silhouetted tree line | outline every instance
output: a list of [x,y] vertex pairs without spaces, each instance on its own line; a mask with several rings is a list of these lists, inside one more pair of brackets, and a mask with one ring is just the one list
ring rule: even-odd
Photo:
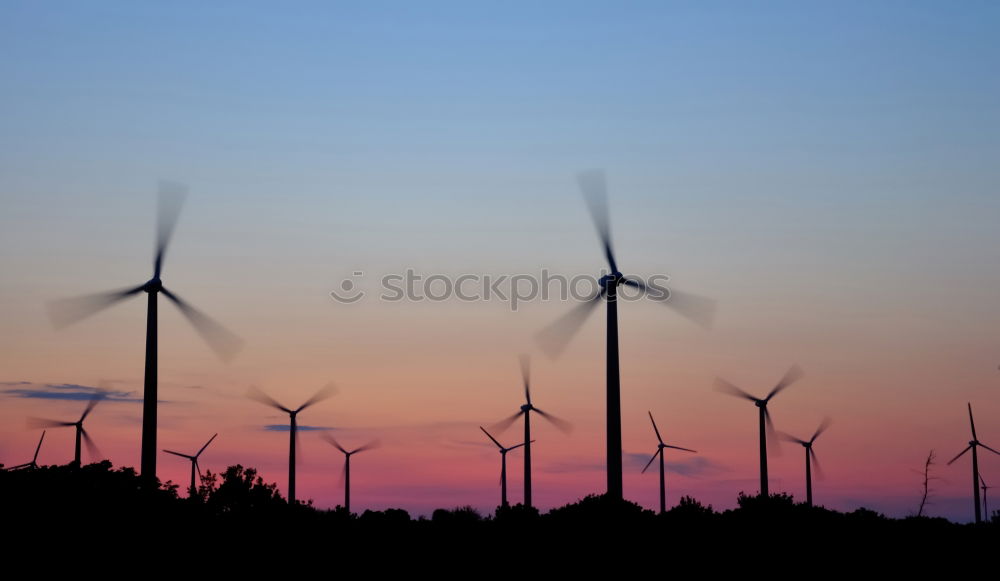
[[704,553],[706,547],[730,544],[742,551],[777,543],[807,547],[819,542],[850,546],[860,552],[937,550],[980,543],[994,545],[1000,538],[1000,512],[994,511],[983,526],[956,524],[942,518],[910,517],[896,520],[864,508],[845,513],[795,502],[789,494],[773,494],[766,498],[739,493],[737,509],[718,511],[687,496],[663,515],[627,501],[615,501],[603,495],[592,495],[542,514],[536,509],[516,504],[485,515],[470,506],[434,510],[430,517],[414,518],[401,508],[350,514],[342,507],[326,510],[312,506],[311,501],[290,505],[272,482],[268,483],[252,468],[235,465],[220,473],[205,472],[195,496],[179,495],[179,485],[169,482],[145,490],[134,468],[113,468],[109,461],[77,467],[70,465],[0,472],[0,513],[5,524],[13,524],[28,537],[67,526],[99,527],[101,539],[126,546],[153,537],[161,545],[177,543],[193,534],[211,537],[216,545],[230,546],[262,541],[298,547],[304,544],[320,548],[333,541],[346,548],[375,542],[414,551],[462,550],[469,556],[515,540],[580,551],[579,558],[587,558],[590,550],[655,551],[666,542],[676,549]]

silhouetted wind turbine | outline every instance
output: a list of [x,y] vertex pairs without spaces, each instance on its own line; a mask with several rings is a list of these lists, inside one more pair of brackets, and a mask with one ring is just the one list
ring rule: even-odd
[[97,403],[106,397],[102,394],[98,393],[93,395],[88,402],[78,421],[73,422],[69,422],[35,418],[29,419],[29,425],[36,428],[69,427],[75,427],[76,431],[75,444],[75,451],[74,462],[77,467],[81,466],[81,441],[86,444],[88,451],[93,459],[98,459],[101,455],[99,450],[83,427],[83,422],[93,410]]
[[23,468],[37,468],[37,460],[42,442],[45,436],[45,431],[43,430],[34,454],[33,458],[31,462],[18,465],[7,468],[7,470],[15,470]]
[[818,475],[822,478],[822,471],[817,457],[813,449],[813,442],[830,426],[830,420],[825,418],[809,440],[802,440],[787,434],[781,433],[782,437],[789,441],[802,445],[805,449],[806,482],[807,500],[807,506],[813,506],[812,483],[812,463],[815,463]]
[[[506,461],[506,454],[510,451],[525,445],[525,443],[523,442],[507,448],[503,446],[488,432],[480,425],[480,428],[492,442],[496,444],[499,449],[502,459],[500,483],[501,485],[501,507],[508,507],[507,494]],[[534,440],[531,441],[533,444]]]
[[212,436],[196,454],[192,455],[188,455],[169,450],[162,450],[165,452],[177,456],[185,458],[191,461],[191,466],[190,485],[189,492],[191,498],[197,495],[197,490],[195,478],[195,474],[197,470],[198,476],[202,476],[201,475],[198,459],[200,455],[218,435],[217,433]]
[[157,355],[158,323],[157,296],[161,293],[174,303],[195,328],[222,359],[228,361],[241,347],[242,341],[215,321],[163,286],[161,275],[163,262],[186,192],[182,185],[161,181],[159,189],[159,205],[157,230],[152,279],[136,287],[57,301],[49,304],[50,315],[57,328],[73,323],[135,295],[144,292],[148,295],[147,306],[145,367],[140,474],[147,483],[155,481],[156,473],[157,401]]
[[954,458],[948,462],[949,466],[971,449],[972,453],[972,462],[973,488],[975,508],[975,521],[978,525],[982,521],[981,513],[979,488],[980,484],[980,474],[978,468],[978,459],[977,448],[982,447],[996,454],[1000,455],[1000,453],[986,445],[978,441],[971,409],[971,403],[968,403],[968,408],[971,432],[973,438],[965,449]]
[[717,390],[753,401],[759,409],[760,469],[760,495],[765,498],[769,497],[767,465],[767,437],[774,434],[773,423],[767,407],[768,402],[777,394],[802,377],[802,371],[797,365],[793,365],[765,398],[757,398],[738,387],[722,379],[716,378]]
[[350,451],[342,447],[333,436],[327,433],[320,434],[328,442],[345,455],[345,463],[342,473],[345,489],[345,497],[344,506],[348,514],[350,514],[350,461],[352,456],[358,453],[376,448],[380,445],[378,440],[372,441],[365,445]]
[[655,286],[651,288],[639,279],[627,277],[619,271],[612,248],[610,221],[608,213],[606,180],[603,172],[594,170],[579,174],[578,183],[585,198],[597,230],[610,271],[599,279],[600,290],[592,297],[574,308],[541,332],[538,337],[543,348],[550,356],[558,355],[601,300],[606,298],[607,306],[606,380],[607,448],[607,495],[615,499],[622,500],[622,446],[617,301],[617,286],[624,285],[635,288],[642,294],[663,302],[683,316],[706,328],[710,326],[714,315],[715,305],[713,300],[700,296]]
[[987,486],[980,473],[980,478],[981,486],[983,493],[983,499],[982,497],[983,505],[983,511],[988,521],[990,518],[990,514],[988,509],[987,494],[987,490],[994,487],[992,486]]
[[659,456],[659,489],[660,511],[661,515],[666,512],[665,489],[664,458],[664,448],[670,448],[695,453],[695,450],[665,444],[662,439],[654,420],[650,411],[648,413],[658,440],[658,446],[657,450],[642,471],[643,474],[649,467],[655,459]]
[[564,433],[571,431],[572,424],[543,411],[533,406],[530,393],[530,366],[529,359],[525,356],[521,356],[521,367],[525,393],[526,403],[520,407],[520,411],[494,425],[497,431],[505,431],[515,420],[524,415],[524,504],[528,507],[532,507],[531,482],[531,445],[533,441],[530,436],[530,412],[535,412],[547,420]]
[[290,438],[288,492],[289,504],[294,505],[296,501],[295,490],[297,430],[297,414],[309,407],[333,395],[336,389],[332,383],[328,383],[302,405],[293,410],[282,405],[256,387],[251,387],[248,392],[248,397],[269,406],[289,414],[290,420]]

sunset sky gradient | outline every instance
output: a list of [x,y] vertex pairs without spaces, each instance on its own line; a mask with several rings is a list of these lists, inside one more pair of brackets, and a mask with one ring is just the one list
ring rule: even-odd
[[[699,450],[697,455],[667,452],[669,505],[686,493],[722,509],[757,489],[756,408],[712,389],[717,375],[761,396],[796,362],[807,375],[770,405],[778,429],[805,438],[828,415],[834,423],[815,446],[827,478],[814,482],[816,502],[841,510],[865,506],[900,517],[917,511],[921,466],[930,449],[938,455],[930,514],[966,521],[972,518],[969,459],[944,466],[970,439],[965,403],[972,402],[981,441],[1000,448],[1000,309],[1000,195],[999,5],[991,2],[507,2],[499,5],[459,2],[303,2],[279,9],[269,2],[39,3],[14,1],[0,23],[0,400],[0,463],[29,462],[40,432],[25,427],[28,416],[76,420],[85,403],[63,396],[107,384],[121,394],[97,406],[86,428],[115,465],[139,465],[145,297],[129,301],[62,331],[53,330],[44,307],[49,300],[143,283],[151,274],[157,179],[179,180],[192,188],[165,263],[164,284],[241,336],[247,345],[231,364],[221,363],[171,304],[160,300],[160,447],[193,453],[216,431],[220,434],[201,460],[213,472],[235,463],[257,467],[266,479],[286,487],[287,433],[264,428],[288,418],[244,396],[255,384],[287,406],[297,406],[330,380],[340,386],[338,395],[302,413],[301,424],[327,428],[350,449],[378,437],[383,447],[352,459],[352,508],[402,507],[416,514],[467,503],[488,512],[499,503],[499,453],[478,430],[517,411],[522,399],[517,355],[532,353],[535,405],[575,424],[569,436],[538,420],[533,451],[535,504],[547,509],[604,489],[604,312],[595,313],[559,360],[542,356],[534,335],[573,305],[533,300],[513,311],[504,301],[384,302],[377,299],[379,277],[411,268],[424,274],[599,274],[605,261],[573,175],[592,166],[607,169],[612,227],[618,260],[625,273],[669,275],[676,288],[711,296],[719,305],[715,327],[706,332],[657,304],[629,301],[620,310],[625,496],[652,509],[657,504],[657,477],[639,473],[657,443],[645,413],[652,411],[667,443]],[[341,455],[312,431],[305,431],[297,494],[327,508],[341,502]],[[771,489],[805,497],[802,447],[787,445],[770,461]],[[38,459],[47,465],[72,459],[72,429],[51,429]],[[366,299],[346,306],[328,296],[356,271]],[[160,478],[187,483],[188,461],[161,453]],[[521,451],[509,454],[511,501],[521,500]],[[984,451],[979,463],[987,483],[1000,483],[1000,458]],[[497,437],[508,446],[519,441],[519,424]]]

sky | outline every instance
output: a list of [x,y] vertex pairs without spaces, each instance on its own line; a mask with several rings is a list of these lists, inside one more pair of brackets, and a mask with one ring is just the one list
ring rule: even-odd
[[[402,507],[416,514],[464,504],[489,512],[499,501],[499,456],[479,430],[517,411],[522,401],[518,354],[532,355],[534,404],[574,424],[568,436],[542,421],[533,422],[534,498],[544,510],[604,489],[604,320],[595,312],[559,359],[545,357],[536,334],[574,305],[567,301],[442,300],[380,301],[380,277],[412,271],[426,276],[597,275],[606,264],[574,176],[589,167],[606,170],[615,253],[626,274],[670,276],[670,286],[717,300],[716,324],[708,332],[650,301],[622,302],[620,319],[625,497],[655,509],[658,477],[639,473],[657,443],[646,414],[652,411],[667,442],[699,451],[667,454],[669,504],[689,494],[719,509],[735,506],[738,491],[757,491],[757,409],[712,389],[719,376],[761,396],[796,362],[806,375],[770,404],[777,428],[804,438],[828,415],[834,423],[815,445],[826,477],[814,483],[816,502],[846,511],[863,505],[899,517],[916,512],[924,459],[936,452],[929,514],[971,520],[969,459],[946,465],[970,440],[966,404],[972,402],[981,441],[1000,449],[1000,313],[996,308],[1000,251],[1000,85],[996,3],[894,2],[364,2],[73,3],[7,2],[0,31],[0,463],[28,462],[40,434],[25,422],[30,417],[75,420],[94,386],[110,387],[117,394],[94,409],[86,428],[115,465],[138,465],[145,323],[143,299],[134,299],[59,331],[45,313],[51,300],[143,283],[151,276],[158,179],[176,180],[190,187],[164,267],[164,284],[244,339],[244,349],[228,364],[219,360],[173,306],[160,299],[160,447],[193,452],[218,431],[201,464],[214,471],[242,462],[285,489],[288,433],[266,428],[287,419],[244,395],[253,384],[291,408],[332,380],[338,395],[304,411],[299,423],[326,429],[348,448],[378,439],[382,446],[352,460],[352,509]],[[341,456],[314,431],[303,432],[298,495],[326,508],[341,502]],[[770,460],[771,488],[804,498],[803,451],[788,444]],[[38,461],[63,464],[72,458],[72,430],[49,430]],[[161,453],[159,478],[187,482],[187,461]],[[331,299],[346,279],[367,295],[351,305]],[[520,454],[511,452],[510,500],[521,499]],[[1000,457],[982,453],[983,478],[1000,480]],[[509,446],[520,438],[516,427],[497,436]]]

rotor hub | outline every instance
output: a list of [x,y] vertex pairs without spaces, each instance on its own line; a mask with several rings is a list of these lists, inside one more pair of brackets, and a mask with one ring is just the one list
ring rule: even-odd
[[162,291],[163,287],[161,279],[157,277],[152,278],[143,286],[143,291],[147,293],[157,292]]
[[531,405],[529,404],[523,404],[520,408],[522,412],[527,412],[533,409]]

